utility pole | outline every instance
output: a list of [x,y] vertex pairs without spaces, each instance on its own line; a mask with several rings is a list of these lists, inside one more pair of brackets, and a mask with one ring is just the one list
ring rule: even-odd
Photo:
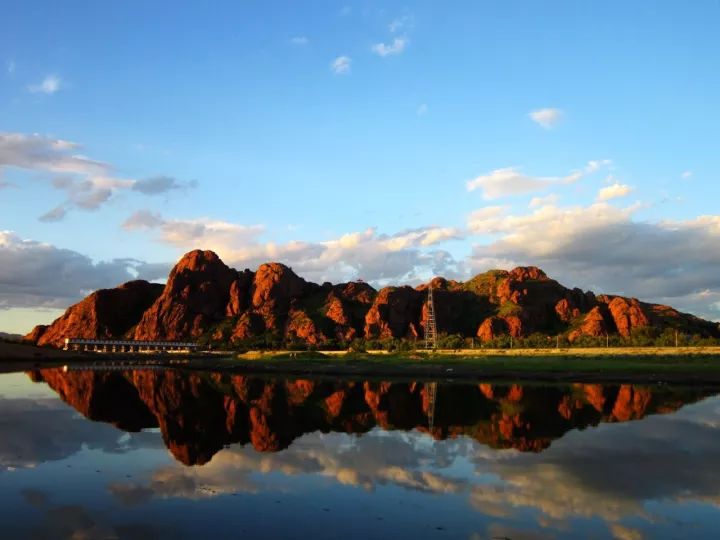
[[679,331],[675,330],[675,346],[677,349],[678,345],[678,332]]
[[437,330],[433,294],[432,282],[428,286],[427,309],[427,320],[425,330],[425,349],[437,349]]
[[560,334],[556,335],[556,349],[559,349],[559,335]]
[[606,331],[606,348],[609,348],[609,335]]

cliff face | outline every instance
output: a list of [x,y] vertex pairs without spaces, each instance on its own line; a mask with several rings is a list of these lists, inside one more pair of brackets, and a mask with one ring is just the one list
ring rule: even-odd
[[[124,430],[159,427],[166,445],[178,461],[190,465],[207,463],[225,444],[250,444],[260,452],[281,451],[305,433],[328,432],[364,433],[377,426],[387,430],[418,430],[438,439],[466,436],[494,448],[513,448],[525,452],[539,452],[570,430],[610,422],[622,422],[642,418],[649,414],[670,412],[709,395],[705,389],[648,388],[631,385],[578,384],[548,387],[501,384],[438,384],[434,404],[430,399],[427,384],[414,382],[339,381],[267,379],[224,373],[184,373],[180,371],[64,372],[59,369],[43,369],[30,373],[34,381],[47,383],[64,400],[90,419],[111,423]],[[429,414],[433,407],[434,424],[430,427]]]
[[86,338],[111,338],[124,336],[138,321],[163,290],[163,286],[142,281],[132,281],[113,289],[105,289],[96,291],[77,304],[73,305],[59,318],[48,327],[38,326],[25,338],[41,346],[48,345],[59,347],[63,346],[65,337]]
[[661,305],[645,303],[633,298],[595,294],[565,287],[535,267],[519,267],[510,271],[492,270],[464,282],[434,278],[431,283],[418,286],[387,287],[377,291],[364,282],[314,284],[299,277],[288,267],[279,263],[262,264],[255,272],[248,270],[239,272],[227,267],[213,252],[196,250],[185,255],[173,269],[165,287],[144,282],[131,282],[115,289],[98,291],[72,307],[49,327],[38,327],[25,338],[41,345],[61,345],[64,337],[107,338],[126,336],[141,340],[197,339],[201,336],[237,343],[256,338],[301,342],[312,345],[322,345],[332,341],[341,346],[358,337],[374,339],[397,338],[422,338],[427,324],[427,288],[433,286],[438,332],[489,341],[503,335],[522,337],[538,332],[550,335],[565,334],[571,341],[584,336],[600,336],[616,334],[626,337],[639,328],[676,329],[684,333],[720,337],[718,325]]
[[134,338],[140,340],[165,339],[169,340],[193,338],[198,337],[211,326],[224,318],[229,299],[230,287],[237,277],[237,273],[225,265],[216,254],[210,251],[195,250],[185,255],[172,270],[162,294],[143,315],[134,333]]

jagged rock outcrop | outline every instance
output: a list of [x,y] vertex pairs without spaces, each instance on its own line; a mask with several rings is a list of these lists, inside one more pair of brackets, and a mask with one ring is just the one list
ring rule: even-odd
[[138,322],[145,312],[161,293],[164,286],[140,280],[128,282],[113,289],[104,289],[96,291],[80,302],[70,307],[62,316],[46,327],[37,327],[24,339],[40,346],[49,345],[61,347],[66,337],[107,339],[124,337]]
[[34,344],[38,344],[43,335],[49,327],[49,325],[44,325],[40,324],[42,325],[37,325],[26,335],[22,339],[23,342]]
[[646,327],[650,325],[650,318],[638,300],[634,298],[629,299],[621,297],[614,297],[610,300],[609,297],[603,297],[607,304],[610,313],[619,334],[626,337],[629,336],[634,329]]
[[25,338],[35,343],[60,346],[65,337],[107,338],[125,336],[152,340],[200,338],[239,345],[265,347],[299,342],[314,346],[346,346],[354,339],[423,338],[428,319],[427,295],[429,286],[433,288],[436,323],[439,332],[490,342],[501,336],[525,337],[535,333],[566,336],[571,342],[582,336],[596,337],[617,334],[627,338],[636,330],[650,327],[661,331],[668,328],[687,334],[720,338],[719,324],[679,312],[668,306],[645,303],[633,298],[603,295],[566,288],[536,267],[519,267],[510,271],[492,270],[462,282],[436,277],[431,282],[412,287],[386,287],[378,291],[361,281],[338,284],[308,282],[280,262],[263,264],[254,272],[248,269],[239,272],[228,267],[213,252],[196,250],[185,255],[173,269],[165,287],[139,282],[95,293],[71,308],[48,328],[38,327]]
[[584,317],[579,327],[569,333],[568,338],[571,342],[581,336],[585,336],[598,337],[608,335],[611,331],[611,319],[607,313],[607,307],[598,305],[592,308]]
[[366,337],[385,339],[383,338],[417,337],[421,335],[420,324],[420,319],[422,307],[425,296],[419,291],[407,286],[401,287],[387,287],[380,290],[365,318],[365,327],[364,332]]
[[250,307],[252,295],[252,289],[255,273],[247,269],[238,273],[237,277],[231,284],[229,292],[229,298],[226,310],[226,316],[231,317],[238,316]]
[[231,284],[236,280],[237,273],[225,265],[214,252],[195,250],[183,256],[171,272],[166,285],[160,296],[144,314],[135,331],[134,339],[141,340],[166,339],[170,340],[195,338],[223,319],[229,301]]

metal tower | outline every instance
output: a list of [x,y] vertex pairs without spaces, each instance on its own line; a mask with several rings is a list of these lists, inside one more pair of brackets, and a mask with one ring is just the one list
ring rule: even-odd
[[427,307],[427,321],[425,329],[425,349],[437,349],[437,330],[435,314],[435,310],[433,296],[433,288],[431,283],[428,288]]

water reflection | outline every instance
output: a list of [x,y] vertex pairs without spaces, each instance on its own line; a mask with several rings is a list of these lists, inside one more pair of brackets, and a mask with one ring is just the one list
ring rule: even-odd
[[[712,538],[720,523],[720,404],[713,389],[626,385],[438,384],[434,410],[428,384],[415,382],[328,381],[259,378],[217,373],[188,373],[177,371],[71,372],[44,370],[29,374],[48,395],[0,399],[4,419],[0,431],[0,511],[14,518],[2,538],[205,538],[210,526],[213,538],[277,538],[290,537],[337,538],[417,537],[460,538]],[[51,396],[60,396],[72,409]]]
[[123,372],[81,371],[64,372],[58,368],[31,372],[32,380],[45,382],[64,400],[89,419],[110,423],[125,431],[138,431],[144,428],[159,427],[168,448],[179,461],[187,465],[203,464],[227,444],[250,444],[260,452],[277,452],[290,446],[294,440],[306,433],[321,432],[365,433],[378,426],[384,430],[421,431],[439,440],[466,436],[492,448],[512,448],[524,452],[541,452],[568,431],[605,423],[640,419],[650,414],[670,412],[709,395],[711,391],[702,388],[680,389],[664,386],[577,384],[562,386],[507,384],[439,384],[432,401],[430,389],[436,383],[267,379],[220,373],[190,373],[172,370],[139,370]]

